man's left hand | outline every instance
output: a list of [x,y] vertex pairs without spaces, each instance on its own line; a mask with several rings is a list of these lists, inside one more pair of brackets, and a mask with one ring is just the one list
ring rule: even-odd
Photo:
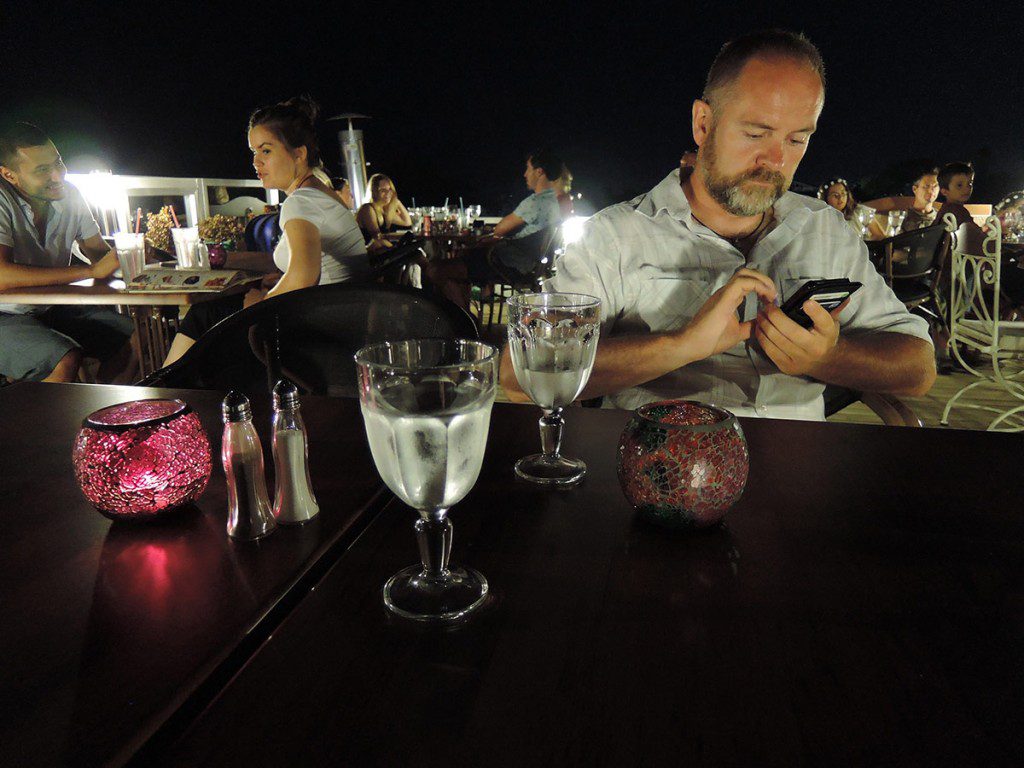
[[803,375],[815,376],[815,371],[825,364],[838,343],[840,325],[836,319],[847,305],[848,300],[830,313],[814,300],[809,300],[803,304],[803,310],[814,323],[811,328],[805,329],[785,315],[779,308],[773,305],[767,305],[760,310],[754,325],[754,334],[765,353],[783,373],[796,376]]

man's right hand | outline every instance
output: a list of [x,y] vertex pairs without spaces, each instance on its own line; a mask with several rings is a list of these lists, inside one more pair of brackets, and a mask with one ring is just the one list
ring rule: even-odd
[[701,360],[729,349],[752,336],[753,321],[740,322],[737,311],[749,293],[754,292],[765,302],[773,302],[778,294],[775,285],[766,275],[751,269],[744,268],[737,271],[728,282],[708,299],[689,323],[680,333],[693,360]]
[[115,250],[111,249],[108,253],[90,266],[90,275],[93,279],[104,280],[110,277],[119,268],[119,262]]

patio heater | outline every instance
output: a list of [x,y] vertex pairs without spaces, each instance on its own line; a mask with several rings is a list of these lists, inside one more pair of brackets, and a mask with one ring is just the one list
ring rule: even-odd
[[345,113],[329,118],[329,121],[347,121],[347,128],[338,131],[338,137],[343,159],[353,198],[357,207],[363,204],[368,198],[365,154],[362,131],[354,129],[352,119],[371,119],[367,115],[353,113]]

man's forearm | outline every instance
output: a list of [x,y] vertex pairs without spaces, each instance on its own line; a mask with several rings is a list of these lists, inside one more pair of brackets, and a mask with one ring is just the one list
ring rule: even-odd
[[[580,397],[584,399],[606,395],[646,383],[693,361],[697,357],[688,353],[689,346],[678,331],[657,334],[603,338],[599,342],[595,364],[587,385]],[[523,393],[514,374],[507,346],[502,355],[500,378],[502,387],[511,400],[518,402],[528,402],[529,398]]]
[[89,266],[45,267],[6,263],[0,265],[0,290],[4,289],[67,284],[92,277],[92,272]]
[[905,396],[922,396],[930,390],[936,376],[933,348],[927,341],[904,334],[888,332],[849,338],[841,337],[833,350],[823,362],[808,374],[823,382],[858,390]]

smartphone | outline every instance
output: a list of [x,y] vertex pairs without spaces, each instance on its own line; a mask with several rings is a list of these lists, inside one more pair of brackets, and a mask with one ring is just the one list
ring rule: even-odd
[[861,287],[861,283],[843,278],[810,280],[802,285],[780,308],[789,318],[805,328],[813,327],[813,321],[803,310],[803,304],[810,299],[817,301],[826,311],[832,311],[841,304]]

